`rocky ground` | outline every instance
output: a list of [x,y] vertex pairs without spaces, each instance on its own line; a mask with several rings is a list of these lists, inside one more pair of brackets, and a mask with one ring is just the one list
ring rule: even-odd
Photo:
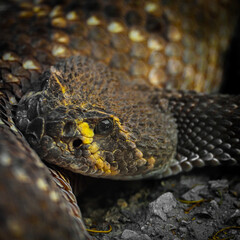
[[190,239],[203,240],[231,239],[240,240],[240,181],[239,168],[218,168],[214,168],[202,169],[166,179],[160,180],[152,180],[125,182],[113,181],[96,179],[92,180],[86,191],[79,197],[79,202],[87,227],[99,230],[107,230],[111,224],[112,230],[110,233],[96,233],[92,234],[96,239],[107,240],[116,240],[120,239],[131,240],[155,240],[159,239],[170,240],[186,240]]

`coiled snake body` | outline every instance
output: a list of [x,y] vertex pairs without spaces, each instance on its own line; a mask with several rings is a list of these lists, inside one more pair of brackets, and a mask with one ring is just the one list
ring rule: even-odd
[[63,1],[59,4],[41,1],[34,3],[30,1],[17,2],[9,2],[1,3],[0,67],[1,71],[0,94],[1,117],[0,126],[0,187],[2,195],[0,199],[1,221],[0,239],[32,239],[36,236],[40,239],[84,239],[88,237],[81,219],[81,215],[66,174],[61,174],[61,169],[89,176],[124,180],[154,177],[160,178],[207,165],[239,164],[240,155],[239,136],[239,107],[240,97],[182,91],[178,90],[194,90],[200,92],[217,91],[221,79],[222,55],[226,49],[236,20],[235,5],[224,1],[219,2],[215,1],[186,1],[182,4],[176,1],[116,1]]

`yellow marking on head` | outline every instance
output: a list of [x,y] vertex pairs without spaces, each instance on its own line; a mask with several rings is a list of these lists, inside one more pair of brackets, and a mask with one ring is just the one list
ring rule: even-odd
[[112,166],[108,172],[111,173],[109,175],[113,176],[118,174],[120,171],[120,170],[113,169]]
[[142,150],[141,152],[139,149],[136,149],[135,152],[135,156],[139,157],[137,158],[142,158],[143,156]]
[[129,134],[121,130],[121,135],[126,139],[128,139],[129,135]]
[[91,144],[93,142],[93,138],[86,137],[82,136],[81,139],[84,145],[85,144]]
[[112,175],[111,172],[110,168],[109,170],[107,170],[104,172],[108,175]]
[[101,170],[105,173],[109,174],[111,173],[110,164],[101,158],[99,158],[96,160],[96,164],[97,168]]
[[93,138],[94,134],[93,128],[92,130],[87,122],[80,122],[82,123],[78,123],[78,127],[82,135],[88,138]]
[[102,157],[100,151],[98,151],[98,152],[90,156],[89,159],[94,165],[94,169],[102,172],[103,176],[113,176],[118,174],[120,172],[114,167],[113,167],[107,162]]
[[99,149],[99,147],[97,143],[95,142],[94,142],[90,145],[92,146],[89,146],[88,150],[93,154],[97,152]]
[[119,118],[113,115],[110,115],[110,117],[112,117],[114,121],[118,126],[120,130],[122,135],[125,136],[126,140],[129,136],[129,132],[123,127],[125,126],[122,126],[122,125]]
[[136,161],[138,166],[140,167],[145,165],[147,161],[146,159],[142,158],[141,158]]
[[85,103],[81,103],[80,106],[82,109],[86,109],[84,108],[88,105]]
[[94,152],[93,156],[96,160],[101,159],[100,152],[99,151],[95,153]]
[[149,169],[154,168],[154,167],[156,160],[154,157],[151,157],[147,159],[147,161],[149,166],[148,167]]
[[135,142],[131,141],[133,140],[128,140],[128,138],[126,141],[131,148],[134,149],[136,148],[136,146]]
[[110,171],[111,173],[110,168],[110,164],[106,162],[104,162],[104,170],[105,172],[109,172]]
[[[99,151],[95,153],[90,156],[91,161],[94,163],[96,168],[104,173],[104,175],[114,175],[116,174],[112,173],[111,167],[112,168],[109,163],[105,161],[105,160],[102,156],[100,151]],[[112,170],[115,171],[115,169]]]
[[110,115],[111,118],[113,118],[113,120],[119,123],[120,123],[120,119],[117,117],[113,115]]
[[127,139],[129,138],[129,134],[127,130],[122,125],[119,118],[113,115],[110,115],[111,119],[112,117],[114,121],[118,126],[120,130],[122,135]]
[[56,81],[59,85],[63,94],[65,94],[66,90],[66,89],[61,83],[57,77],[55,73],[53,73],[53,76]]
[[97,160],[96,158],[96,164],[97,168],[103,170],[104,166],[104,164],[102,160],[103,159],[98,158]]

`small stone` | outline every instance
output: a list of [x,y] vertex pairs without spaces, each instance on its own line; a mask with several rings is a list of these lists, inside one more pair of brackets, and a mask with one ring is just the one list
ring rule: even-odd
[[176,230],[177,228],[175,225],[171,224],[166,224],[165,228],[167,231]]
[[156,215],[159,216],[162,220],[166,221],[167,219],[167,214],[169,213],[176,207],[177,203],[176,199],[175,198],[172,193],[168,192],[162,195],[156,200],[154,202],[150,203],[149,207],[150,212],[151,212]]
[[180,180],[180,184],[184,186],[185,187],[190,188],[188,189],[195,187],[193,186],[203,184],[210,178],[207,176],[194,177],[190,176],[192,177],[187,177],[183,175],[184,176],[181,176]]
[[124,239],[129,239],[130,237],[134,237],[138,236],[138,233],[134,231],[127,229],[126,228],[123,232],[121,237]]
[[214,232],[214,228],[211,223],[206,223],[205,221],[201,221],[197,220],[197,221],[192,222],[191,227],[191,231],[193,238],[190,239],[203,240],[210,238],[208,237],[211,236],[212,236]]
[[181,227],[179,228],[180,232],[187,233],[188,231],[186,227]]
[[140,237],[140,239],[145,240],[151,240],[151,238],[146,234],[141,234]]
[[200,197],[201,192],[207,187],[204,185],[197,185],[197,186],[193,188],[187,192],[182,195],[182,198],[186,200],[192,201],[196,201],[202,199],[201,195]]
[[134,240],[151,240],[151,238],[146,234],[138,234],[137,232],[127,229],[125,229],[122,234],[121,237],[121,239]]
[[237,220],[238,219],[240,219],[240,210],[238,209],[236,209],[234,213],[229,217],[228,221],[231,221],[232,219],[233,222]]
[[190,222],[183,220],[181,221],[182,225],[186,225]]
[[220,180],[216,180],[210,181],[209,182],[211,189],[216,190],[220,190],[227,189],[229,187],[228,180],[224,179]]
[[214,200],[213,200],[209,202],[211,203],[210,204],[212,207],[213,208],[216,210],[220,209],[219,208],[219,207],[218,203]]

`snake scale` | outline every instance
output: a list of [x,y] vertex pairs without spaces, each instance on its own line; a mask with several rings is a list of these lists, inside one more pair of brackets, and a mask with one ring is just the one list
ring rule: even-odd
[[240,145],[239,141],[240,125],[239,96],[231,96],[206,93],[218,91],[222,76],[223,56],[231,39],[237,17],[237,3],[227,0],[217,1],[171,1],[165,0],[79,1],[4,1],[0,3],[1,28],[0,41],[0,171],[0,239],[91,239],[85,229],[68,174],[72,172],[89,176],[125,180],[148,178],[161,178],[207,165],[237,165],[240,161]]

